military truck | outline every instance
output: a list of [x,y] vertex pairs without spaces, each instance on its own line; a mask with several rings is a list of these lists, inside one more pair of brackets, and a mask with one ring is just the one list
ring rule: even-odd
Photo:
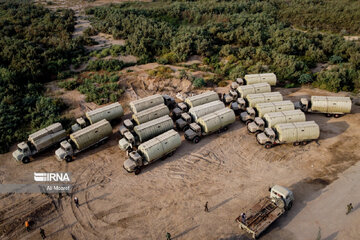
[[55,156],[59,161],[66,160],[66,162],[71,162],[77,154],[89,148],[97,145],[102,143],[109,138],[112,133],[112,129],[111,124],[106,120],[104,119],[102,120],[71,134],[69,140],[60,142],[60,148],[55,151]]
[[190,108],[190,109],[188,113],[182,113],[181,118],[177,119],[175,123],[178,130],[181,130],[185,132],[189,127],[189,124],[196,121],[198,118],[221,109],[225,108],[225,107],[224,103],[218,100],[217,100],[205,104]]
[[152,138],[169,130],[174,128],[174,124],[172,119],[168,116],[164,116],[159,118],[158,118],[142,124],[135,126],[133,130],[125,132],[122,139],[119,140],[119,148],[122,150],[127,151],[125,150],[131,151],[135,147],[144,142]]
[[275,126],[277,124],[283,123],[302,122],[306,121],[306,117],[304,113],[301,110],[297,109],[298,110],[293,110],[278,112],[273,112],[265,113],[263,117],[264,118],[259,117],[255,117],[255,120],[247,125],[248,131],[251,133],[256,133],[264,131],[265,128],[271,128]]
[[325,113],[328,117],[333,116],[337,118],[346,113],[350,113],[351,112],[352,102],[350,98],[348,97],[326,96],[312,96],[310,100],[309,102],[309,100],[305,98],[301,98],[300,102],[296,102],[296,107],[302,110],[302,111],[311,113],[312,112]]
[[263,73],[261,74],[249,74],[244,76],[244,79],[238,78],[237,77],[236,82],[240,85],[247,85],[259,83],[268,83],[272,86],[275,86],[277,81],[277,78],[275,74],[273,73]]
[[284,123],[278,124],[271,128],[265,128],[264,132],[260,133],[256,136],[258,143],[264,145],[265,148],[268,149],[274,146],[286,143],[293,143],[294,146],[298,146],[299,144],[304,145],[311,141],[318,139],[320,135],[320,130],[318,124],[315,123],[315,121],[304,121],[306,122]]
[[174,108],[176,104],[175,99],[168,95],[164,95],[156,94],[147,97],[132,101],[129,104],[131,111],[135,114],[147,109],[161,104],[165,104],[169,109],[173,109]]
[[240,113],[240,119],[247,124],[248,124],[253,121],[256,117],[263,117],[265,113],[272,112],[279,112],[289,110],[293,110],[295,109],[294,105],[291,101],[287,100],[286,101],[270,102],[262,103],[258,103],[253,107],[247,107],[245,112]]
[[[229,94],[224,94],[222,98],[225,104],[229,104],[239,98],[244,98],[249,94],[271,92],[271,88],[270,84],[266,83],[260,83],[248,85],[242,85],[240,86],[235,82],[233,82],[230,89]],[[234,86],[238,86],[236,89],[233,89]]]
[[228,108],[224,108],[204,116],[200,117],[195,123],[191,123],[189,128],[184,134],[185,139],[194,143],[198,143],[202,137],[210,134],[217,131],[219,132],[227,130],[228,126],[235,121],[235,115],[234,111]]
[[70,128],[72,128],[72,132],[75,132],[90,125],[105,119],[110,122],[111,121],[115,119],[121,118],[124,114],[123,108],[122,107],[120,103],[117,102],[88,112],[87,111],[84,117],[78,118],[76,119],[76,123]]
[[232,103],[230,108],[234,110],[237,113],[239,113],[246,110],[246,107],[253,107],[258,103],[268,102],[272,102],[283,101],[283,96],[278,92],[269,92],[267,93],[249,94],[244,98],[238,98],[237,101]]
[[129,158],[124,162],[123,166],[126,171],[130,173],[133,172],[137,175],[141,172],[141,168],[149,164],[165,157],[171,156],[174,152],[181,144],[181,138],[179,134],[174,130],[170,130],[139,145],[139,146],[137,151],[133,151],[129,153]]
[[11,154],[17,161],[21,161],[24,163],[29,163],[31,158],[35,155],[57,144],[66,138],[66,132],[61,124],[62,123],[55,123],[34,133],[30,134],[27,141],[22,142],[17,145],[17,149]]
[[191,108],[214,101],[219,100],[219,96],[216,92],[212,91],[208,91],[201,94],[196,95],[186,98],[184,102],[176,104],[178,106],[174,108],[172,112],[173,119],[177,119],[182,116],[180,115],[185,112],[186,112]]
[[158,118],[165,116],[170,114],[169,108],[164,104],[160,104],[158,105],[139,112],[132,115],[132,119],[126,119],[120,127],[119,132],[121,136],[124,136],[125,132],[133,130],[134,126],[139,125]]
[[262,198],[245,213],[236,218],[236,222],[239,224],[239,228],[247,233],[254,239],[258,238],[268,227],[287,211],[288,211],[292,208],[294,200],[294,195],[292,191],[284,187],[277,185],[269,188],[270,193],[269,197]]

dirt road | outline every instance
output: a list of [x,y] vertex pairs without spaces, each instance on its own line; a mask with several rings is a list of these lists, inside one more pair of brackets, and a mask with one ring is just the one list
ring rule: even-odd
[[[11,153],[0,155],[0,183],[28,183],[34,172],[71,172],[75,187],[72,194],[80,199],[80,207],[76,208],[69,196],[51,196],[47,197],[39,194],[9,194],[0,196],[0,239],[39,239],[38,227],[44,228],[50,239],[164,239],[166,232],[170,232],[174,239],[246,239],[234,221],[236,217],[256,200],[268,194],[267,189],[269,185],[278,184],[290,187],[294,192],[296,200],[293,211],[283,218],[263,238],[272,239],[277,236],[286,236],[282,239],[303,239],[300,234],[306,230],[311,239],[315,238],[320,225],[324,237],[331,236],[331,230],[338,231],[336,236],[344,236],[346,228],[325,226],[326,217],[342,219],[347,201],[356,197],[354,181],[349,181],[350,186],[338,194],[349,194],[347,199],[338,199],[336,187],[326,186],[337,178],[337,175],[356,163],[360,158],[360,151],[358,147],[360,114],[360,107],[353,105],[353,113],[337,119],[329,118],[319,114],[307,115],[307,120],[314,120],[320,125],[321,133],[319,144],[314,142],[305,146],[296,147],[285,145],[266,150],[257,143],[253,135],[248,134],[244,124],[237,120],[227,132],[206,137],[197,145],[185,141],[174,155],[165,161],[154,163],[137,176],[128,173],[121,167],[127,156],[117,148],[118,137],[116,133],[105,145],[85,152],[72,163],[58,162],[53,156],[53,150],[38,157],[36,161],[26,165],[18,164],[11,159]],[[309,89],[279,89],[291,100],[311,94],[330,94],[324,91]],[[34,219],[33,231],[27,234],[22,224],[26,215]],[[345,220],[356,224],[357,210]],[[328,210],[320,207],[323,200],[330,205]],[[209,202],[209,213],[204,213],[204,203]],[[336,206],[338,208],[332,215],[327,212]]]

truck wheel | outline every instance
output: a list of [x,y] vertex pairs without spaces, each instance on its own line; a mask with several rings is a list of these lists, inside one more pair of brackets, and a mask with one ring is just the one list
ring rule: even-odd
[[286,209],[288,211],[292,208],[293,202],[294,201],[290,201]]
[[68,156],[65,157],[66,162],[71,162],[72,161],[72,157]]
[[223,131],[227,131],[228,129],[227,125],[226,127],[223,128]]
[[253,121],[250,120],[248,120],[244,123],[247,125]]
[[167,157],[171,157],[174,153],[175,152],[171,152],[167,154]]
[[305,146],[303,145],[307,145],[308,142],[306,141],[302,141],[301,144],[301,145]]
[[140,168],[136,168],[134,172],[135,176],[136,175],[140,174],[141,170]]
[[189,126],[184,126],[182,130],[184,132],[188,130],[189,128]]
[[326,114],[327,117],[331,117],[332,115],[329,113]]
[[335,118],[339,118],[340,116],[340,114],[335,114],[334,116]]
[[270,143],[265,143],[264,147],[267,149],[268,149],[272,148],[272,144]]
[[28,157],[24,157],[22,160],[23,163],[26,164],[30,162],[30,159]]
[[200,140],[201,139],[197,136],[193,139],[193,143],[197,144]]
[[299,146],[300,143],[299,142],[295,142],[294,141],[293,146]]

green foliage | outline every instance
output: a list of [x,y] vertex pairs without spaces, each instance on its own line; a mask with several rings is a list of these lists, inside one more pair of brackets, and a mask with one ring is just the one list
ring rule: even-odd
[[359,72],[356,71],[344,65],[340,65],[340,66],[334,68],[329,71],[325,71],[319,72],[317,76],[317,80],[313,83],[314,85],[315,86],[324,89],[335,92],[342,91],[351,91],[356,86],[354,86],[357,80],[358,81],[360,76]]
[[341,56],[334,55],[330,57],[329,62],[333,64],[341,63],[343,60]]
[[73,80],[66,80],[58,83],[59,87],[64,88],[67,90],[72,90],[76,89],[79,85],[79,84],[76,79],[71,79]]
[[192,83],[195,88],[200,88],[206,86],[206,83],[203,78],[199,77],[201,78],[195,78]]
[[301,84],[307,84],[312,82],[312,76],[309,74],[303,74],[299,77],[298,82]]
[[111,71],[119,71],[126,67],[134,65],[132,64],[126,64],[122,61],[116,59],[112,59],[106,60],[101,59],[101,60],[90,61],[88,67],[87,65],[87,70],[90,71],[94,71],[105,70],[110,72]]
[[161,78],[165,78],[163,79],[170,78],[172,75],[173,71],[170,67],[164,66],[159,66],[154,69],[150,70],[147,71],[149,75],[149,76]]
[[25,140],[27,135],[60,119],[60,115],[66,106],[59,100],[42,96],[44,91],[43,84],[57,76],[63,78],[67,73],[61,76],[60,72],[68,68],[72,58],[84,53],[83,49],[78,41],[72,39],[71,34],[74,28],[75,22],[74,12],[70,10],[59,10],[55,12],[40,6],[24,1],[0,1],[0,8],[0,131],[0,152],[6,152],[9,146],[18,141]]
[[119,76],[115,74],[111,75],[104,75],[94,74],[84,79],[78,88],[77,88],[81,93],[86,95],[86,102],[94,102],[99,105],[104,104],[110,102],[116,102],[121,95],[125,91],[121,87],[117,82],[119,80]]

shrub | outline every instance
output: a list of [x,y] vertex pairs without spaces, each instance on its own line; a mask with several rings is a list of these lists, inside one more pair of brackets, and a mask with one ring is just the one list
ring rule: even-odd
[[194,82],[192,83],[195,88],[200,88],[206,86],[206,84],[203,78],[199,77],[201,78],[196,78],[192,81]]

